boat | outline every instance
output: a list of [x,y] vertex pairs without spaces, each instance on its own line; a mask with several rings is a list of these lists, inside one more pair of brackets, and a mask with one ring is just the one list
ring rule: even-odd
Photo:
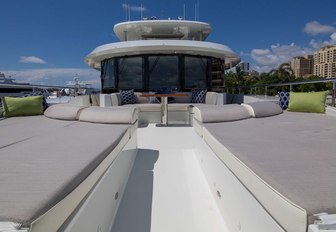
[[[274,100],[244,96],[244,104],[227,104],[226,93],[218,92],[214,81],[229,62],[233,65],[240,61],[239,57],[228,47],[203,41],[211,29],[210,24],[180,20],[157,20],[152,19],[117,24],[114,29],[123,41],[97,47],[84,59],[91,67],[101,70],[102,94],[80,95],[66,104],[53,104],[41,115],[7,117],[0,121],[0,213],[0,231],[111,231],[115,232],[134,231],[144,232],[153,231],[196,231],[307,232],[336,231],[335,159],[336,111],[334,107],[324,107],[327,92],[305,93],[290,93],[289,110],[283,110]],[[154,93],[164,87],[174,89],[172,92]],[[152,103],[152,96],[162,98],[160,103]],[[174,97],[174,102],[168,102],[168,97]],[[302,101],[306,111],[302,112]]]
[[71,96],[79,95],[90,94],[94,92],[93,87],[92,89],[92,84],[85,81],[80,81],[78,76],[76,75],[73,79],[73,81],[69,81],[65,84],[70,87],[72,88],[70,89],[64,89],[65,93],[68,95],[73,95]]
[[28,93],[26,92],[31,92],[33,91],[33,87],[28,86],[31,84],[27,83],[21,83],[15,82],[15,79],[11,77],[6,77],[4,73],[0,72],[0,96],[9,96],[7,95],[16,96],[23,96],[21,95]]

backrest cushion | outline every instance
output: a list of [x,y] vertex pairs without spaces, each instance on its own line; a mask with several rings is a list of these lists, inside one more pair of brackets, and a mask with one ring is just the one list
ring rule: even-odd
[[150,101],[149,97],[144,97],[140,96],[143,94],[139,92],[136,92],[134,93],[136,98],[136,103],[143,104],[150,103]]
[[220,105],[216,106],[206,105],[198,106],[194,107],[194,118],[201,122],[206,123],[227,122],[231,121],[235,121],[244,119],[251,118],[251,116],[246,108],[240,105],[236,104],[232,104],[228,105]]
[[137,121],[138,115],[138,109],[135,107],[105,107],[91,106],[93,107],[89,107],[82,110],[79,116],[79,120],[81,121],[97,123],[118,124],[132,124]]
[[288,107],[288,111],[300,112],[321,113],[325,113],[325,108],[326,98],[328,94],[328,91],[323,91],[319,92],[314,92],[304,93],[290,92],[290,97]]
[[191,92],[182,92],[180,93],[187,94],[187,96],[183,96],[175,97],[175,103],[191,103],[191,99],[192,95]]
[[48,93],[41,90],[36,90],[38,91],[34,91],[34,92],[23,95],[23,97],[38,96],[42,96],[42,101],[43,111],[45,111],[48,107],[49,106],[46,100],[46,95],[44,94]]
[[18,97],[4,97],[2,98],[3,108],[3,116],[7,117],[22,116],[26,116],[39,115],[43,114],[43,96],[31,96],[29,97],[20,98]]
[[288,108],[289,96],[290,98],[289,92],[285,92],[283,91],[278,93],[279,97],[279,103],[280,107],[284,110]]
[[120,90],[121,102],[122,105],[129,104],[136,104],[137,102],[136,103],[136,99],[133,88],[132,90]]
[[51,118],[56,119],[73,121],[78,120],[81,110],[87,107],[88,106],[83,106],[71,104],[64,103],[66,104],[55,104],[50,106],[44,113],[45,116]]
[[205,103],[211,105],[216,105],[217,103],[217,98],[218,94],[215,92],[207,92],[206,94]]
[[79,95],[69,101],[69,105],[70,104],[85,106],[91,106],[92,104],[92,99],[90,95]]
[[255,102],[246,104],[242,104],[249,112],[251,116],[256,118],[267,117],[277,115],[282,113],[283,111],[281,107],[276,103],[268,101],[258,101],[260,102]]
[[207,90],[205,89],[192,89],[191,94],[192,94],[191,103],[205,103],[205,101]]
[[98,94],[91,94],[90,97],[91,95],[92,102],[92,106],[99,106],[100,104],[100,95]]

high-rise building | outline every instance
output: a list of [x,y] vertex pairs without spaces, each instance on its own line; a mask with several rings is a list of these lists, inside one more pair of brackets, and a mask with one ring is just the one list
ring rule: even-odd
[[250,67],[249,62],[241,62],[235,67],[240,67],[241,70],[245,72],[249,72],[250,71]]
[[307,55],[305,56],[298,56],[293,58],[291,62],[291,67],[294,73],[295,77],[307,77],[313,75],[314,61],[313,55]]
[[336,45],[331,45],[320,48],[320,50],[314,53],[314,75],[322,77],[336,77]]

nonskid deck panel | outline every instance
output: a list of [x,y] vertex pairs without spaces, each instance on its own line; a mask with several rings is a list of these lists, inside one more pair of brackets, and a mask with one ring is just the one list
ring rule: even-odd
[[197,159],[193,148],[196,142],[201,140],[194,132],[192,128],[158,128],[153,125],[143,128],[139,128],[138,133],[138,139],[139,151],[130,177],[120,206],[112,229],[113,232],[134,231],[177,231],[221,231],[223,232],[228,231],[221,215],[212,196],[208,185]]

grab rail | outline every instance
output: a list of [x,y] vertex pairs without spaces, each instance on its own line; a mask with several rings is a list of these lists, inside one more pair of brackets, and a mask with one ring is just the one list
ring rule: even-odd
[[335,100],[336,94],[336,78],[325,78],[327,79],[310,80],[295,82],[291,82],[272,84],[264,84],[245,86],[222,86],[220,87],[228,93],[232,92],[233,94],[238,88],[238,93],[240,94],[242,89],[250,89],[250,94],[252,95],[254,89],[254,94],[257,95],[257,88],[264,88],[264,94],[266,98],[267,96],[268,90],[270,87],[289,86],[290,91],[292,91],[294,85],[312,84],[319,83],[327,83],[331,82],[332,84],[332,88],[330,89],[331,93],[331,104],[334,108],[336,104]]

